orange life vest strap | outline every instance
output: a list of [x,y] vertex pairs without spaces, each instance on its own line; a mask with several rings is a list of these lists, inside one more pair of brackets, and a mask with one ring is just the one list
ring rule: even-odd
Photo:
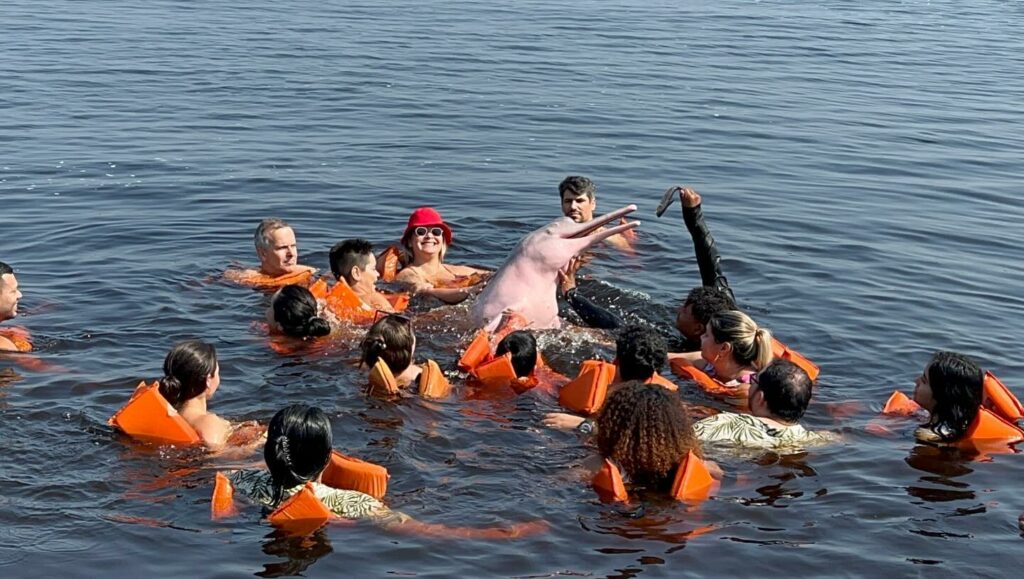
[[508,385],[513,382],[518,381],[511,359],[511,354],[505,354],[480,365],[473,372],[474,376],[482,382],[485,386],[492,387],[500,387]]
[[483,330],[479,330],[471,342],[458,362],[458,367],[465,372],[471,372],[483,363],[491,359],[492,357],[489,333]]
[[382,396],[385,395],[397,395],[399,392],[398,384],[392,372],[383,359],[379,358],[370,371],[369,378],[370,387],[369,394],[374,395]]
[[606,398],[608,387],[614,380],[617,370],[613,364],[597,360],[588,360],[583,362],[579,374],[576,379],[563,386],[559,394],[559,403],[567,409],[584,414],[592,414],[600,408]]
[[1000,441],[1008,443],[1012,443],[1024,440],[1024,431],[992,412],[982,407],[961,442],[968,442]]
[[677,385],[660,374],[656,372],[652,375],[653,376],[644,382],[648,384],[653,384],[661,386],[671,391],[678,391],[678,385]]
[[693,381],[700,387],[707,392],[714,395],[735,396],[737,389],[732,387],[727,386],[721,382],[711,377],[706,373],[690,365],[679,359],[674,359],[670,361],[670,366],[673,373],[679,377]]
[[619,470],[610,460],[605,459],[601,468],[592,480],[592,486],[603,502],[627,502],[629,498]]
[[922,410],[922,408],[914,401],[898,390],[896,389],[887,401],[882,411],[882,414],[898,416],[910,416]]
[[330,290],[325,300],[326,304],[338,317],[353,321],[365,321],[372,320],[375,314],[375,310],[363,302],[361,298],[342,280],[338,280]]
[[421,396],[428,398],[437,399],[445,398],[451,393],[451,386],[449,382],[442,372],[438,364],[432,360],[427,360],[423,365],[421,373],[419,377],[419,392]]
[[382,281],[386,282],[390,282],[394,281],[400,268],[400,249],[396,246],[392,245],[387,248],[377,257],[376,268]]
[[221,472],[215,473],[215,482],[211,502],[211,518],[214,520],[235,516],[238,512],[234,502],[234,489],[229,479]]
[[160,393],[157,381],[148,386],[142,381],[128,403],[108,420],[108,424],[117,428],[126,434],[136,439],[159,444],[172,444],[189,445],[201,443],[201,439],[195,430],[189,425]]
[[298,284],[300,285],[308,283],[313,277],[313,270],[306,269],[293,273],[288,273],[277,276],[271,276],[260,273],[255,270],[229,270],[225,273],[225,277],[231,281],[248,286],[261,288],[280,287],[292,284]]
[[330,290],[329,282],[326,277],[321,277],[308,287],[311,294],[318,300],[325,300]]
[[454,289],[467,288],[478,284],[484,279],[484,275],[477,273],[457,277],[456,278],[448,281],[444,281],[433,284],[438,288],[447,288]]
[[408,308],[410,300],[410,295],[406,293],[397,293],[393,294],[383,294],[396,312],[403,312]]
[[359,491],[380,500],[385,496],[390,475],[385,467],[344,455],[336,451],[332,451],[330,460],[322,475],[321,482],[331,487],[341,489]]
[[690,449],[677,468],[671,491],[672,498],[685,501],[700,501],[709,497],[715,482],[703,461]]
[[795,364],[804,370],[812,381],[815,381],[820,372],[820,368],[815,364],[795,350],[791,349],[777,339],[773,338],[773,351],[774,357],[787,360]]
[[1024,407],[1014,394],[991,372],[986,372],[984,380],[984,397],[987,405],[993,412],[1009,422],[1014,422],[1024,417]]
[[286,532],[294,534],[308,534],[318,529],[335,516],[316,496],[312,484],[307,482],[303,488],[286,500],[275,510],[269,515],[268,519],[271,524],[283,528]]
[[28,352],[32,351],[33,347],[30,334],[25,328],[14,326],[0,330],[0,335],[10,341],[14,346],[18,352]]

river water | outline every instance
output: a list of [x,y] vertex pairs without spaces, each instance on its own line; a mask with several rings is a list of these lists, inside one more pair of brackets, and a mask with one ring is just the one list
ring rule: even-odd
[[[66,371],[32,369],[6,357],[0,363],[0,576],[68,576],[515,576],[846,575],[1011,576],[1020,560],[1023,462],[1016,453],[969,461],[913,445],[910,422],[890,422],[896,437],[875,437],[864,430],[895,386],[910,391],[913,378],[937,348],[969,352],[1020,393],[1024,379],[1020,328],[1024,319],[1022,152],[1024,148],[1024,5],[1016,1],[711,2],[619,1],[417,2],[96,0],[91,2],[4,0],[0,13],[0,259],[15,266],[25,295],[18,323],[33,331],[41,359]],[[588,273],[624,291],[650,316],[664,316],[700,278],[676,207],[662,220],[652,214],[662,190],[677,182],[698,188],[724,258],[724,267],[745,310],[824,368],[806,423],[843,432],[843,444],[807,453],[716,456],[729,475],[718,497],[693,509],[650,503],[642,515],[600,504],[574,470],[587,453],[574,436],[540,429],[539,417],[554,406],[543,398],[386,403],[365,399],[349,351],[282,357],[268,348],[258,326],[267,296],[217,281],[227,264],[254,261],[250,234],[261,217],[281,216],[296,226],[304,262],[324,268],[330,245],[360,235],[382,245],[398,238],[411,208],[436,205],[457,230],[449,260],[496,267],[519,237],[558,214],[557,183],[567,174],[586,174],[599,183],[599,209],[637,202],[642,221],[637,256],[603,251]],[[226,523],[208,520],[214,459],[130,446],[105,424],[140,378],[156,378],[169,346],[191,336],[216,342],[224,381],[211,409],[225,417],[266,420],[285,403],[318,403],[332,414],[336,446],[391,469],[390,505],[424,521],[471,527],[546,519],[550,531],[516,541],[443,540],[398,534],[370,524],[329,528],[306,540],[278,538],[253,509]],[[421,351],[450,367],[465,335],[442,322],[419,325]],[[573,331],[543,340],[566,372],[596,347],[590,334]],[[684,386],[688,401],[710,402]]]

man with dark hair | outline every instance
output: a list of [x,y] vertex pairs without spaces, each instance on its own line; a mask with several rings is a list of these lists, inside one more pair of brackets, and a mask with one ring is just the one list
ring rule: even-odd
[[703,441],[755,448],[803,447],[825,444],[838,440],[838,436],[828,431],[813,432],[805,429],[799,422],[808,407],[812,394],[812,381],[805,371],[795,364],[784,359],[777,359],[752,378],[748,395],[749,415],[725,412],[700,420],[694,426],[697,436]]
[[[596,195],[597,185],[587,177],[579,176],[567,176],[559,185],[559,191],[561,202],[561,208],[563,215],[570,218],[577,223],[585,223],[593,220],[597,204]],[[631,246],[630,242],[620,234],[609,238],[604,241],[617,249],[630,250]]]
[[533,333],[523,330],[508,333],[498,344],[495,351],[495,357],[500,357],[507,353],[511,354],[511,362],[517,378],[525,378],[530,376],[536,367],[537,359],[537,343]]
[[667,360],[667,346],[663,338],[652,329],[637,325],[631,325],[623,329],[618,335],[616,341],[616,354],[620,381],[624,382],[634,380],[647,383],[664,366]]
[[329,259],[331,271],[338,282],[347,284],[362,302],[374,309],[385,312],[395,312],[394,306],[376,288],[376,283],[379,277],[377,269],[377,260],[373,252],[373,248],[370,242],[364,239],[350,239],[334,244],[329,253]]
[[[12,319],[18,315],[18,305],[22,295],[18,287],[18,282],[11,267],[4,262],[0,262],[0,322]],[[26,347],[20,347],[15,341],[14,335],[6,335],[0,334],[0,351],[24,351]]]

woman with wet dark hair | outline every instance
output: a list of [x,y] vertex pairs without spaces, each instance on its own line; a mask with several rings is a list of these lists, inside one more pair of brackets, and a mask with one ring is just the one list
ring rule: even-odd
[[930,442],[954,442],[964,437],[978,414],[983,398],[984,374],[980,367],[968,356],[952,352],[936,352],[922,373],[915,381],[914,400],[929,412],[929,421],[916,430],[915,435],[919,440]]
[[361,363],[370,370],[370,394],[396,396],[402,391],[413,391],[430,398],[442,398],[447,396],[450,391],[450,385],[435,361],[428,360],[421,364],[414,363],[414,355],[416,342],[411,319],[399,314],[391,314],[380,319],[368,330],[360,345],[362,353]]
[[198,340],[189,340],[175,345],[168,354],[163,365],[164,377],[159,380],[159,392],[178,412],[181,416],[197,433],[208,448],[217,449],[225,445],[232,431],[232,426],[230,422],[207,410],[207,402],[219,388],[220,383],[219,366],[215,347],[211,344]]
[[292,337],[305,339],[326,336],[331,332],[331,328],[327,320],[318,315],[318,306],[315,298],[307,288],[297,285],[287,285],[274,294],[268,314],[271,331],[276,331]]
[[507,353],[511,355],[511,363],[517,378],[525,378],[530,376],[536,367],[537,361],[537,342],[535,337],[530,331],[521,330],[510,333],[499,342],[495,350],[495,356],[500,357]]

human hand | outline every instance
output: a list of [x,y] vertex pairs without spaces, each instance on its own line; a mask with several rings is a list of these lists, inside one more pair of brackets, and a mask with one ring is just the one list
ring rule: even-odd
[[686,187],[679,187],[680,199],[683,206],[687,208],[693,208],[699,206],[701,203],[701,197],[694,189]]
[[573,430],[586,420],[582,417],[566,413],[557,413],[547,413],[542,422],[544,426],[560,430]]
[[584,265],[588,264],[591,259],[589,255],[580,255],[571,258],[566,267],[558,272],[559,286],[560,293],[564,295],[576,287],[576,276],[578,272]]

